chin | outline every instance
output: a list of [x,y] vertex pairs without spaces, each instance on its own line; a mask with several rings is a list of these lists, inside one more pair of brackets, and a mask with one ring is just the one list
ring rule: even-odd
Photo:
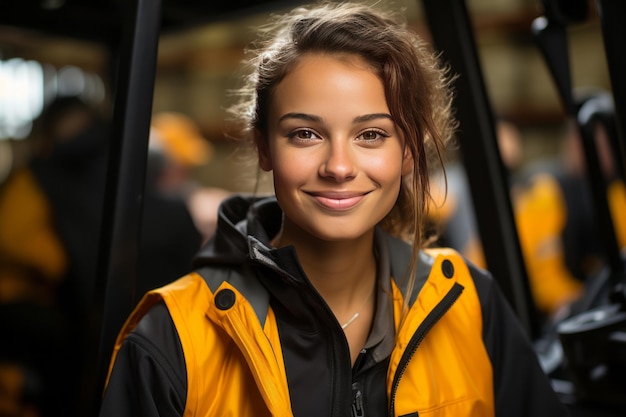
[[374,229],[362,230],[358,230],[349,229],[349,230],[338,228],[334,228],[331,230],[318,230],[312,233],[311,234],[317,239],[322,241],[338,243],[341,242],[347,242],[361,239],[370,234]]

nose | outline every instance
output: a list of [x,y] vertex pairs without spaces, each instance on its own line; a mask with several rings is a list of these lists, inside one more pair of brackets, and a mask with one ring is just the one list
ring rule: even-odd
[[352,179],[356,176],[356,169],[355,156],[353,151],[347,143],[343,141],[330,141],[328,144],[327,153],[325,158],[320,166],[319,172],[321,177],[337,182],[346,181]]

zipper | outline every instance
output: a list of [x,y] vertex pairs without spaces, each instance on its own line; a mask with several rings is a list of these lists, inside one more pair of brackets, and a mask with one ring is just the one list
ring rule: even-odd
[[351,417],[366,417],[365,411],[364,407],[363,394],[361,390],[361,384],[357,382],[358,383],[353,383],[352,388],[353,399],[351,411]]
[[362,363],[366,356],[367,350],[364,348],[362,348],[357,357],[353,366],[352,365],[353,373],[353,380],[358,373],[359,373],[361,366]]
[[464,288],[461,284],[456,283],[444,297],[433,309],[427,316],[414,333],[405,350],[402,356],[395,373],[391,389],[389,415],[390,417],[394,417],[396,392],[400,381],[411,359],[414,355],[417,349],[429,331],[444,315],[452,306],[460,296]]
[[301,280],[296,278],[282,268],[268,256],[255,246],[251,246],[254,261],[272,270],[288,280],[301,291],[308,294],[315,294],[324,313],[329,326],[320,328],[320,331],[324,331],[330,337],[331,361],[330,367],[334,370],[331,376],[331,413],[330,417],[345,417],[347,411],[351,410],[352,404],[352,367],[350,359],[349,349],[344,333],[330,308],[308,278]]

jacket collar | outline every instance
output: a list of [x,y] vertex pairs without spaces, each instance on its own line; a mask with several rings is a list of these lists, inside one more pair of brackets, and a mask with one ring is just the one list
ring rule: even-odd
[[221,204],[218,213],[217,227],[216,232],[200,251],[194,260],[194,267],[197,268],[212,264],[239,264],[249,259],[249,237],[254,236],[260,241],[269,246],[269,238],[277,233],[281,225],[282,213],[274,197],[255,197],[236,195],[228,198]]
[[[256,264],[262,268],[253,268],[262,284],[282,305],[294,317],[309,325],[319,321],[317,314],[328,315],[327,307],[308,280],[301,267],[294,247],[271,248],[270,239],[279,231],[282,220],[282,212],[274,196],[268,197],[233,196],[223,202],[218,213],[218,224],[216,233],[199,253],[194,262],[196,268],[214,265],[227,266]],[[379,309],[385,305],[386,294],[389,294],[389,277],[393,277],[404,298],[407,287],[406,274],[411,255],[411,246],[377,228],[375,232],[375,252],[377,257],[380,294],[378,301]],[[420,252],[416,272],[416,280],[410,299],[410,305],[414,302],[429,274],[434,260],[427,254]],[[250,298],[254,294],[243,294]],[[385,319],[381,327],[389,322]]]

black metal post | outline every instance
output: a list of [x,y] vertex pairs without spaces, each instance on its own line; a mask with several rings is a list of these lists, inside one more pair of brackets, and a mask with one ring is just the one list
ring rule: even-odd
[[598,12],[602,28],[603,39],[612,89],[615,109],[615,115],[618,141],[617,146],[619,155],[617,157],[619,166],[618,168],[623,176],[626,171],[626,56],[624,53],[624,45],[626,45],[626,27],[623,22],[626,17],[626,1],[622,0],[597,0]]
[[532,339],[536,339],[540,332],[536,309],[531,296],[527,275],[514,219],[507,176],[499,153],[495,129],[494,117],[486,91],[469,16],[464,0],[423,0],[423,6],[435,47],[440,51],[445,62],[458,77],[455,82],[455,106],[460,127],[458,136],[474,203],[477,222],[488,268],[497,280],[504,294],[516,312],[519,319]]
[[576,115],[579,132],[587,166],[587,175],[599,234],[609,270],[609,282],[611,286],[611,297],[615,297],[613,301],[620,304],[626,309],[626,293],[623,286],[626,285],[624,263],[621,255],[610,205],[607,196],[608,191],[604,172],[596,146],[596,137],[595,125],[601,123],[599,114],[602,109],[598,109],[592,98],[584,104]]
[[[535,19],[532,26],[532,32],[559,92],[566,114],[576,121],[587,167],[587,180],[592,200],[598,232],[605,256],[610,275],[610,282],[618,302],[626,306],[626,292],[624,292],[624,268],[617,239],[611,211],[607,197],[607,184],[596,147],[594,126],[601,122],[601,114],[608,112],[600,98],[590,99],[584,103],[580,109],[572,93],[567,24],[578,21],[567,18],[570,11],[567,7],[585,2],[562,3],[550,0],[544,0],[545,16]],[[603,29],[605,37],[607,59],[615,72],[621,64],[623,70],[626,63],[619,48],[616,37],[621,33],[624,38],[624,32],[617,20],[604,18]],[[612,129],[606,124],[607,131],[614,153],[614,159],[618,166],[616,168],[620,175],[624,173],[621,141],[612,137]],[[615,6],[621,3],[622,11],[626,11],[623,1],[611,5],[613,14],[620,12]],[[615,88],[614,93],[624,100],[623,93]],[[615,83],[623,82],[614,72]],[[619,116],[616,111],[615,120],[619,122]],[[580,17],[584,17],[584,12]]]
[[117,62],[110,157],[105,198],[99,265],[94,298],[94,314],[91,330],[93,339],[99,339],[97,350],[90,355],[93,369],[86,369],[86,374],[93,376],[86,383],[87,395],[94,395],[83,415],[97,415],[109,361],[117,334],[126,318],[134,306],[134,289],[135,285],[148,143],[161,17],[161,0],[136,0],[126,3],[122,37]]

